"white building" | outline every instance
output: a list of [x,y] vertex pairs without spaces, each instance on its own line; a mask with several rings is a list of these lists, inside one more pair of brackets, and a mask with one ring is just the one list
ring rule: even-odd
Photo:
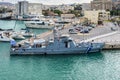
[[16,8],[16,14],[19,15],[28,15],[28,8],[29,4],[28,1],[19,1],[16,5],[17,10]]
[[66,5],[64,4],[62,5],[58,5],[54,7],[54,10],[59,10],[63,12],[64,13],[66,13],[70,10],[74,10],[74,7],[70,5]]
[[65,10],[74,10],[74,7],[69,5],[60,5],[56,8],[62,11]]
[[42,4],[38,3],[28,3],[28,1],[19,1],[16,5],[16,13],[18,16],[29,15],[38,15],[38,16],[42,15]]
[[82,6],[82,10],[91,10],[91,4],[89,3],[85,3],[81,4]]
[[42,4],[38,3],[29,3],[29,9],[28,7],[29,12],[28,10],[29,14],[36,15],[40,15],[38,16],[42,15]]
[[93,23],[94,23],[98,24],[98,20],[99,21],[109,20],[110,18],[110,12],[109,11],[97,10],[92,10],[94,11],[88,10],[90,11],[84,11],[84,17],[86,18]]
[[51,10],[49,9],[54,6],[50,5],[43,5],[42,3],[42,10]]

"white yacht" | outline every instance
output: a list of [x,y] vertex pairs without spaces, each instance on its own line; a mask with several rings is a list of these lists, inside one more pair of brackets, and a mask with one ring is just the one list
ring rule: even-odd
[[54,26],[54,22],[47,21],[39,20],[34,20],[32,21],[26,21],[25,24],[27,28],[37,28],[48,29],[52,29]]

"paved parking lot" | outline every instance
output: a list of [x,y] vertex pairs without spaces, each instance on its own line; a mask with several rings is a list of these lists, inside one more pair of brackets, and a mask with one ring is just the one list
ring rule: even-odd
[[[71,28],[72,28],[74,27],[70,25],[66,25],[66,27],[64,27],[64,29],[58,31],[59,35],[64,34],[68,34],[72,37],[75,41],[80,42],[80,41],[90,39],[98,36],[103,35],[114,32],[116,31],[112,31],[111,28],[112,27],[116,28],[118,30],[120,29],[118,27],[120,26],[115,26],[113,23],[109,22],[105,22],[104,25],[100,25],[95,28],[94,28],[88,33],[82,33],[78,32],[77,34],[69,34],[69,30]],[[49,32],[38,35],[36,36],[40,36],[37,38],[45,38],[43,39],[53,38],[53,33],[51,32],[53,31]]]

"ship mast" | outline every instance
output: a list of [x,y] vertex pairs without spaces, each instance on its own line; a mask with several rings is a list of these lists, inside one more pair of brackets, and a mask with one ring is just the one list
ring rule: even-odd
[[56,26],[53,30],[53,32],[54,40],[58,40],[60,36],[59,31]]

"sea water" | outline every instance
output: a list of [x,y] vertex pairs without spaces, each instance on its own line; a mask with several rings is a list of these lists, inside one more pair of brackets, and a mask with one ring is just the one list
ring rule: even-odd
[[[0,80],[120,80],[120,50],[117,50],[103,51],[100,53],[96,53],[77,55],[50,55],[32,56],[10,56],[10,51],[9,53],[10,45],[8,41],[8,43],[2,42],[0,42]],[[0,28],[12,28],[9,26],[13,26],[13,23],[16,21],[0,21]],[[19,30],[20,28],[24,28],[24,23],[22,22],[18,22],[16,29]],[[37,33],[41,31],[39,29]]]

